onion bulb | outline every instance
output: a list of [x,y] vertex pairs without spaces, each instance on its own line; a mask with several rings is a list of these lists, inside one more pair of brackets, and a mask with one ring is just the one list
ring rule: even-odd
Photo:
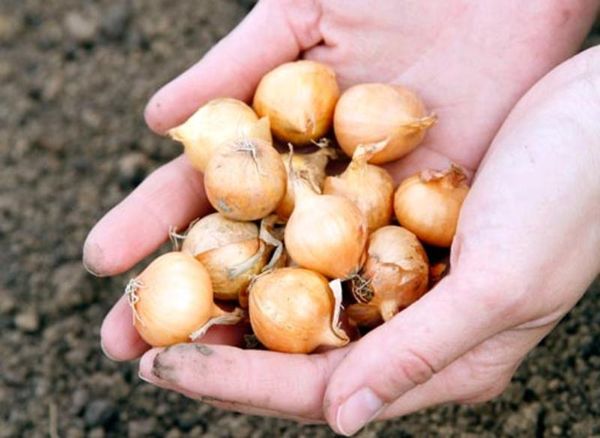
[[306,144],[323,136],[330,130],[332,124],[334,109],[339,96],[339,89],[334,71],[326,65],[311,61],[301,60],[280,65],[265,75],[261,80],[256,90],[253,103],[254,110],[261,117],[268,116],[273,134],[282,141],[297,144]]
[[285,153],[281,155],[288,174],[286,194],[276,209],[276,213],[283,219],[289,218],[294,208],[294,203],[293,186],[290,175],[290,154],[291,156],[291,165],[296,173],[304,176],[315,190],[321,190],[326,176],[326,168],[329,160],[337,157],[337,153],[334,148],[324,147],[312,153],[306,154],[299,154]]
[[254,333],[261,343],[271,350],[290,353],[309,353],[321,346],[341,347],[349,342],[348,336],[338,325],[339,314],[341,306],[341,286],[338,281],[335,288],[330,288],[326,278],[315,272],[300,268],[282,268],[260,276],[252,284],[249,291],[249,312],[251,325]]
[[216,324],[236,324],[240,319],[238,312],[228,313],[219,308],[213,301],[213,293],[209,274],[202,264],[189,254],[181,252],[170,252],[158,257],[127,285],[126,294],[133,312],[133,323],[143,340],[154,347],[160,347],[188,341],[203,334],[209,326]]
[[353,202],[366,217],[369,231],[370,232],[389,224],[392,216],[394,188],[393,179],[386,170],[378,166],[367,164],[368,159],[386,144],[378,143],[366,146],[359,146],[355,151],[351,162],[341,175],[326,177],[322,193],[342,196]]
[[185,235],[181,250],[193,256],[203,264],[210,276],[215,298],[223,300],[237,300],[241,292],[245,290],[254,276],[260,273],[267,263],[270,252],[265,244],[259,237],[259,231],[257,225],[251,222],[242,222],[228,219],[218,213],[213,213],[201,219],[192,225]]
[[271,143],[256,139],[234,142],[221,148],[214,153],[206,169],[204,177],[204,184],[207,197],[214,208],[225,217],[236,220],[249,221],[260,219],[266,216],[276,208],[285,194],[287,177],[284,164],[279,153],[273,148]]
[[167,134],[173,139],[183,143],[186,156],[197,170],[204,172],[210,158],[216,149],[222,146],[238,140],[257,138],[268,142],[272,141],[268,118],[259,119],[251,107],[241,101],[231,98],[219,98],[210,101],[200,108],[184,123],[170,130]]
[[444,171],[437,171],[427,170],[404,180],[397,188],[394,199],[394,209],[397,220],[401,225],[414,233],[422,241],[433,246],[444,247],[450,247],[455,233],[461,206],[468,192],[469,188],[466,182],[466,174],[457,166],[453,166]]
[[409,153],[422,141],[428,128],[436,122],[436,115],[428,115],[422,102],[416,94],[402,86],[389,84],[369,83],[354,86],[346,90],[341,96],[335,109],[334,122],[334,129],[336,138],[341,148],[348,156],[352,156],[358,146],[382,142],[386,143],[385,147],[369,159],[370,163],[379,164],[394,161]]
[[423,247],[415,235],[409,231],[399,226],[386,226],[374,232],[369,238],[367,259],[360,275],[354,279],[352,292],[357,301],[377,310],[380,316],[363,308],[362,320],[357,318],[356,309],[350,311],[350,317],[361,325],[369,325],[369,318],[381,318],[385,321],[389,320],[401,309],[411,304],[423,295],[427,290],[429,275],[429,269],[428,258]]
[[306,180],[292,171],[292,176],[295,199],[295,207],[289,219],[284,234],[285,246],[291,258],[302,267],[311,269],[331,278],[346,279],[356,274],[360,269],[364,260],[366,243],[368,235],[367,221],[360,210],[350,201],[342,196],[334,195],[323,195],[316,192]]

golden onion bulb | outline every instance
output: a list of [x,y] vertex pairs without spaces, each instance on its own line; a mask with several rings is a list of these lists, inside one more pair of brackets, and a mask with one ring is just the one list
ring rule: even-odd
[[367,222],[361,211],[350,201],[342,196],[317,194],[303,178],[294,180],[295,206],[286,227],[284,236],[285,246],[291,258],[302,267],[314,270],[330,278],[346,279],[356,274],[360,269],[364,260],[368,231]]
[[[379,229],[370,235],[368,245],[367,258],[359,277],[353,281],[353,294],[358,301],[364,304],[349,310],[349,317],[360,325],[373,325],[373,319],[388,321],[400,310],[410,305],[422,296],[427,290],[429,279],[429,264],[427,255],[423,247],[415,235],[402,227],[389,225]],[[365,306],[378,310],[379,315],[369,311]]]
[[269,142],[254,139],[236,142],[220,148],[212,157],[206,169],[204,177],[204,184],[207,197],[212,206],[224,216],[230,219],[244,221],[250,221],[263,218],[270,214],[277,206],[285,194],[286,188],[287,176],[283,162],[280,155]]
[[260,117],[269,117],[272,132],[280,140],[300,145],[305,144],[323,137],[331,128],[335,106],[339,96],[339,89],[334,71],[326,65],[313,61],[301,60],[280,65],[265,75],[261,80],[256,90],[253,103],[253,108]]
[[402,181],[396,191],[394,198],[394,209],[397,220],[404,227],[412,232],[422,241],[433,246],[444,247],[450,247],[455,233],[462,204],[468,193],[469,188],[466,179],[465,173],[457,166],[453,166],[445,171],[436,171],[430,170],[421,172]]
[[222,146],[240,140],[256,138],[269,142],[272,140],[268,118],[259,119],[255,112],[244,102],[231,98],[219,98],[210,101],[197,110],[187,121],[169,131],[168,135],[175,140],[183,143],[186,156],[197,170],[204,172],[210,158],[215,151]]
[[335,109],[334,122],[334,129],[336,138],[341,148],[348,156],[352,156],[357,146],[385,142],[386,146],[370,158],[369,162],[375,164],[381,164],[397,160],[410,152],[424,139],[426,131],[435,123],[436,119],[435,115],[428,115],[422,102],[416,94],[402,86],[388,84],[370,83],[357,85],[346,90],[341,96]]
[[211,281],[208,272],[200,262],[188,254],[181,252],[170,252],[158,257],[128,284],[126,291],[134,316],[134,325],[144,341],[155,347],[160,347],[188,341],[193,334],[215,318],[226,316],[225,312],[214,303]]
[[324,276],[310,270],[299,268],[282,268],[258,277],[252,284],[249,291],[249,314],[253,331],[261,343],[271,350],[290,353],[309,353],[321,346],[330,346],[339,347],[347,344],[349,340],[345,332],[338,327],[339,312],[341,301],[341,287],[337,298]]

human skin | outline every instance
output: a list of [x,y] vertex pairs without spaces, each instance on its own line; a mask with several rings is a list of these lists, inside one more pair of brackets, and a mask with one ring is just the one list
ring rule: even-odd
[[[185,120],[199,105],[213,97],[226,95],[248,100],[260,77],[274,66],[299,57],[325,62],[334,68],[343,87],[365,81],[397,82],[415,90],[440,118],[423,145],[390,169],[397,180],[422,168],[442,168],[455,161],[476,176],[464,205],[451,252],[452,272],[429,293],[387,323],[345,348],[308,356],[244,350],[232,346],[212,345],[208,350],[190,346],[149,350],[131,325],[131,312],[122,298],[106,317],[101,334],[105,353],[118,360],[129,360],[144,354],[140,364],[141,378],[224,408],[309,421],[326,421],[339,433],[352,434],[370,420],[394,417],[440,403],[485,401],[502,392],[522,359],[579,299],[600,268],[600,106],[600,49],[591,49],[554,70],[522,98],[506,120],[510,109],[540,77],[576,51],[599,9],[596,1],[513,1],[481,1],[402,2],[402,14],[398,14],[398,2],[372,2],[367,9],[358,1],[262,1],[236,30],[183,75],[161,89],[148,104],[145,120],[159,134]],[[164,242],[170,225],[183,228],[190,220],[209,211],[200,177],[182,156],[152,174],[139,188],[104,217],[89,234],[84,249],[84,264],[98,275],[112,275],[125,271]],[[210,332],[204,342],[234,344],[240,339],[240,329],[221,328]]]

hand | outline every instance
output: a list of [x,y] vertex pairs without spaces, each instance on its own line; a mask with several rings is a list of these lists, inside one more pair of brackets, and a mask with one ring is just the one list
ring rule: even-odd
[[[222,94],[248,99],[260,77],[275,65],[295,58],[302,52],[305,57],[326,62],[335,68],[343,85],[370,80],[400,82],[418,91],[441,119],[425,143],[393,170],[398,178],[421,167],[444,167],[452,160],[474,171],[499,125],[518,97],[544,72],[574,51],[584,34],[595,6],[588,2],[572,2],[568,13],[558,9],[538,6],[547,3],[529,2],[525,9],[515,2],[482,6],[463,6],[463,2],[441,2],[433,7],[430,2],[405,2],[400,19],[395,19],[397,3],[380,2],[366,9],[355,3],[278,2],[261,2],[244,22],[198,64],[158,92],[149,105],[145,116],[150,126],[160,133],[182,121],[205,100]],[[197,350],[192,346],[173,347],[155,359],[158,350],[149,351],[141,362],[141,374],[153,382],[195,396],[225,400],[214,404],[240,410],[316,420],[323,419],[323,394],[331,375],[326,401],[327,419],[335,426],[335,410],[344,396],[335,385],[357,348],[376,348],[377,338],[412,319],[431,306],[440,307],[446,303],[444,290],[460,290],[470,284],[457,280],[460,270],[457,266],[453,274],[420,302],[352,347],[315,356],[291,356],[268,352],[243,351],[226,345]],[[156,172],[96,226],[86,241],[84,259],[88,268],[104,276],[125,271],[163,242],[170,224],[181,227],[208,210],[200,179],[182,157]],[[131,314],[124,300],[120,300],[106,319],[101,332],[106,353],[121,361],[137,357],[147,349],[131,325]],[[213,341],[235,344],[240,334],[225,327],[211,334]],[[201,376],[195,374],[193,359],[206,365]],[[521,20],[503,20],[519,7]],[[382,413],[387,416],[403,413],[392,405]],[[549,41],[554,35],[548,29],[560,30],[561,37]],[[163,379],[151,375],[152,364]],[[484,27],[480,22],[490,15],[499,21],[487,20]],[[368,375],[355,375],[357,385]],[[453,254],[455,264],[463,264],[462,259]],[[429,344],[438,341],[432,331]],[[460,236],[463,248],[469,240]],[[485,318],[477,315],[471,324]],[[177,362],[178,369],[165,366]],[[220,375],[233,376],[224,381]],[[457,306],[451,302],[448,312]],[[560,21],[571,15],[565,24]],[[396,347],[389,351],[403,351]]]

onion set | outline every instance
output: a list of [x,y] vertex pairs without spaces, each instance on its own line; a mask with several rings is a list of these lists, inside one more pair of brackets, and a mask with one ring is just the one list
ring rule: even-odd
[[186,122],[168,131],[168,136],[184,144],[184,151],[191,163],[197,170],[204,172],[210,158],[215,151],[222,146],[233,142],[256,138],[268,142],[272,141],[268,118],[259,119],[255,112],[244,102],[231,98],[219,98],[210,101],[195,112]]
[[334,122],[334,129],[336,138],[341,148],[348,156],[352,156],[357,146],[384,142],[386,146],[369,159],[370,163],[381,164],[396,160],[409,153],[424,139],[426,131],[436,122],[436,115],[428,114],[422,102],[415,93],[401,86],[388,84],[371,83],[356,85],[346,90],[341,96],[335,109]]
[[346,279],[356,274],[360,269],[364,260],[366,243],[368,235],[367,222],[362,213],[352,202],[342,196],[318,194],[311,186],[309,182],[300,175],[296,175],[292,168],[292,178],[295,200],[295,207],[286,226],[284,238],[286,248],[290,256],[298,265],[318,272],[330,278]]
[[206,169],[204,177],[204,184],[207,197],[212,206],[225,217],[235,220],[250,221],[263,218],[270,214],[278,206],[286,191],[287,176],[283,162],[279,153],[273,148],[271,143],[262,140],[254,139],[234,142],[221,148],[213,154]]
[[394,209],[397,220],[404,227],[411,231],[422,241],[433,246],[444,247],[450,247],[455,234],[459,215],[462,204],[469,190],[465,173],[460,167],[453,165],[449,169],[442,171],[427,170],[408,178],[401,183],[397,189],[394,198]]
[[238,312],[227,313],[214,303],[212,286],[209,274],[202,264],[189,254],[182,252],[170,252],[158,257],[127,285],[126,294],[133,313],[133,323],[143,340],[155,348],[188,341],[203,335],[210,326],[217,324],[235,324],[241,319]]
[[280,65],[265,75],[261,80],[256,90],[253,102],[254,109],[259,116],[269,118],[273,134],[282,141],[291,142],[298,145],[307,144],[324,136],[331,129],[334,109],[339,96],[339,89],[334,71],[330,68],[323,64],[311,61],[301,60]]
[[339,283],[331,289],[326,278],[315,272],[300,268],[282,268],[258,277],[252,284],[249,293],[249,311],[251,325],[254,333],[261,343],[271,350],[290,353],[309,353],[321,346],[339,347],[347,344],[349,339],[345,332],[338,325],[341,302],[341,287]]
[[412,304],[426,292],[429,278],[429,271],[428,258],[423,247],[415,235],[402,227],[389,225],[379,229],[372,234],[369,238],[367,259],[361,273],[353,281],[353,295],[359,303],[351,310],[353,306],[349,306],[349,317],[360,325],[371,325],[381,318],[385,321],[389,320],[400,310]]

